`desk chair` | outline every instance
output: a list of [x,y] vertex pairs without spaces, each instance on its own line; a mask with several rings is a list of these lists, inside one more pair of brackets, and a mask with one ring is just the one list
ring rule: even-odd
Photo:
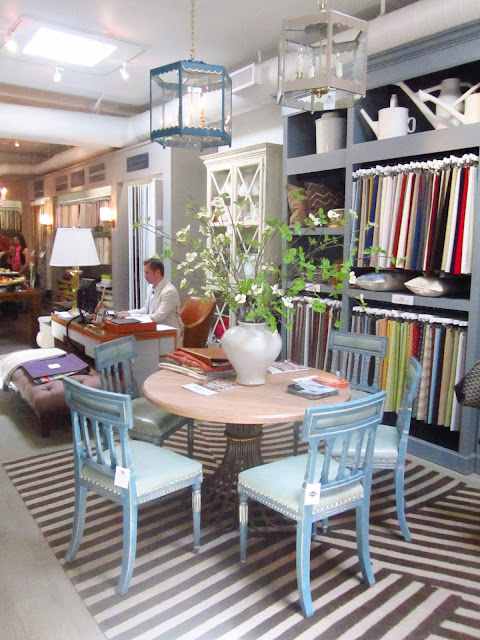
[[187,424],[188,428],[188,456],[193,458],[193,421],[171,413],[153,405],[145,398],[140,396],[134,373],[134,359],[136,355],[136,340],[132,335],[97,345],[94,350],[95,366],[101,377],[101,388],[107,391],[128,394],[132,399],[133,424],[129,435],[134,439],[152,443],[158,446],[163,446],[164,441],[173,433]]
[[[255,500],[291,519],[296,521],[296,556],[297,580],[302,611],[305,617],[313,616],[313,610],[310,585],[310,546],[315,534],[315,523],[328,517],[352,509],[356,509],[356,528],[357,550],[364,582],[371,586],[375,581],[371,567],[368,538],[370,494],[375,433],[383,412],[385,395],[383,391],[351,402],[306,408],[302,429],[302,437],[309,445],[308,454],[290,457],[243,471],[238,476],[240,544],[240,562],[246,562],[248,511],[248,498]],[[356,443],[355,456],[352,464],[347,464],[347,453],[352,443]],[[339,461],[333,460],[332,451],[335,444],[343,451]],[[361,458],[362,447],[366,454]],[[318,452],[321,445],[323,453]]]
[[[127,435],[133,423],[131,396],[91,388],[65,377],[64,384],[67,403],[71,411],[73,431],[74,453],[75,499],[73,531],[66,557],[67,563],[74,560],[82,540],[86,511],[87,491],[90,490],[123,506],[123,547],[122,568],[117,590],[121,596],[127,592],[132,574],[136,552],[137,524],[137,506],[187,487],[192,487],[192,500],[194,543],[194,552],[198,552],[200,541],[200,521],[202,470],[202,464],[181,455],[145,442],[131,441]],[[119,481],[119,476],[124,479],[124,484]]]
[[[386,356],[388,345],[388,338],[372,335],[337,331],[331,329],[328,336],[327,349],[331,354],[331,361],[330,372],[347,380],[352,391],[351,400],[362,398],[368,393],[374,393],[380,390],[380,366],[382,359]],[[293,453],[297,456],[300,430],[301,423],[295,423],[293,429]]]
[[192,296],[186,301],[181,310],[180,314],[184,326],[183,347],[195,347],[202,348],[206,346],[213,320],[215,308],[215,300]]

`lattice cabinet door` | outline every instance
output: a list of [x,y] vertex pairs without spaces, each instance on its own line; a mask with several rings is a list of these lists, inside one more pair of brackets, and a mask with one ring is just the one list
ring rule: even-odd
[[[282,145],[263,143],[246,148],[217,153],[201,157],[207,169],[207,205],[214,214],[218,210],[217,224],[227,231],[234,221],[243,223],[243,231],[233,236],[230,250],[233,258],[238,248],[244,253],[251,254],[253,263],[256,257],[254,252],[251,248],[252,242],[260,240],[267,219],[278,218],[282,216]],[[219,339],[227,328],[234,325],[235,318],[223,301],[218,299],[211,337]]]

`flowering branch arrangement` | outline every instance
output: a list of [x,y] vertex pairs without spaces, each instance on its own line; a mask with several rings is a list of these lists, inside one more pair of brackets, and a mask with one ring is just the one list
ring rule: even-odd
[[[267,219],[261,234],[258,226],[243,222],[242,210],[250,204],[246,202],[235,202],[237,216],[233,215],[230,207],[225,204],[229,194],[222,194],[212,209],[200,208],[193,202],[187,206],[186,215],[194,218],[198,224],[198,236],[192,229],[191,223],[177,232],[175,238],[166,238],[161,257],[173,260],[179,255],[178,247],[185,257],[177,265],[177,270],[183,274],[179,287],[188,289],[189,294],[200,294],[208,298],[222,299],[239,319],[248,322],[266,322],[272,331],[276,330],[278,321],[282,318],[288,330],[292,328],[295,311],[295,297],[308,288],[308,284],[319,280],[326,281],[334,277],[336,282],[331,295],[337,296],[343,290],[343,282],[349,278],[352,262],[348,260],[340,266],[321,256],[326,247],[339,244],[339,236],[308,235],[308,230],[321,225],[321,217],[311,215],[302,226],[299,222],[290,227],[279,219]],[[313,311],[321,313],[325,311],[326,306],[317,295],[313,294],[311,303]],[[144,221],[139,224],[160,234],[158,229]],[[307,244],[300,242],[302,236]]]

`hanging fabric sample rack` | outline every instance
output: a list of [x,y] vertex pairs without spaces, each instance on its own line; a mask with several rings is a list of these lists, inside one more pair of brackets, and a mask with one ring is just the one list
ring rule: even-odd
[[325,313],[314,312],[312,306],[312,298],[308,296],[300,296],[293,299],[296,310],[293,320],[293,326],[291,331],[287,332],[287,358],[296,363],[316,368],[323,369],[326,359],[326,348],[329,332],[340,319],[341,307],[341,301],[328,298],[319,300],[325,305]]
[[352,242],[356,241],[358,233],[358,267],[395,268],[456,275],[467,275],[471,273],[472,261],[472,237],[474,204],[479,158],[473,154],[466,154],[461,157],[452,156],[441,159],[362,169],[353,172],[353,202],[358,218],[353,230]]
[[387,392],[385,411],[397,411],[400,406],[406,367],[410,356],[417,358],[422,366],[422,373],[419,391],[413,410],[413,418],[431,425],[438,425],[446,427],[453,431],[459,431],[461,419],[461,407],[458,403],[454,391],[454,385],[464,376],[467,333],[468,322],[429,314],[408,313],[390,309],[369,308],[365,309],[359,306],[352,309],[351,331],[389,337],[388,353],[381,366],[381,388]]

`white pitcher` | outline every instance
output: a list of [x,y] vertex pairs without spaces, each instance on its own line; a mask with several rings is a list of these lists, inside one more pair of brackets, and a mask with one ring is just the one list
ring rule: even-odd
[[397,96],[393,94],[390,101],[390,107],[380,109],[378,113],[378,122],[373,121],[362,108],[360,112],[375,134],[378,139],[382,139],[406,135],[408,133],[413,133],[416,128],[416,121],[414,117],[409,117],[407,108],[397,106]]

